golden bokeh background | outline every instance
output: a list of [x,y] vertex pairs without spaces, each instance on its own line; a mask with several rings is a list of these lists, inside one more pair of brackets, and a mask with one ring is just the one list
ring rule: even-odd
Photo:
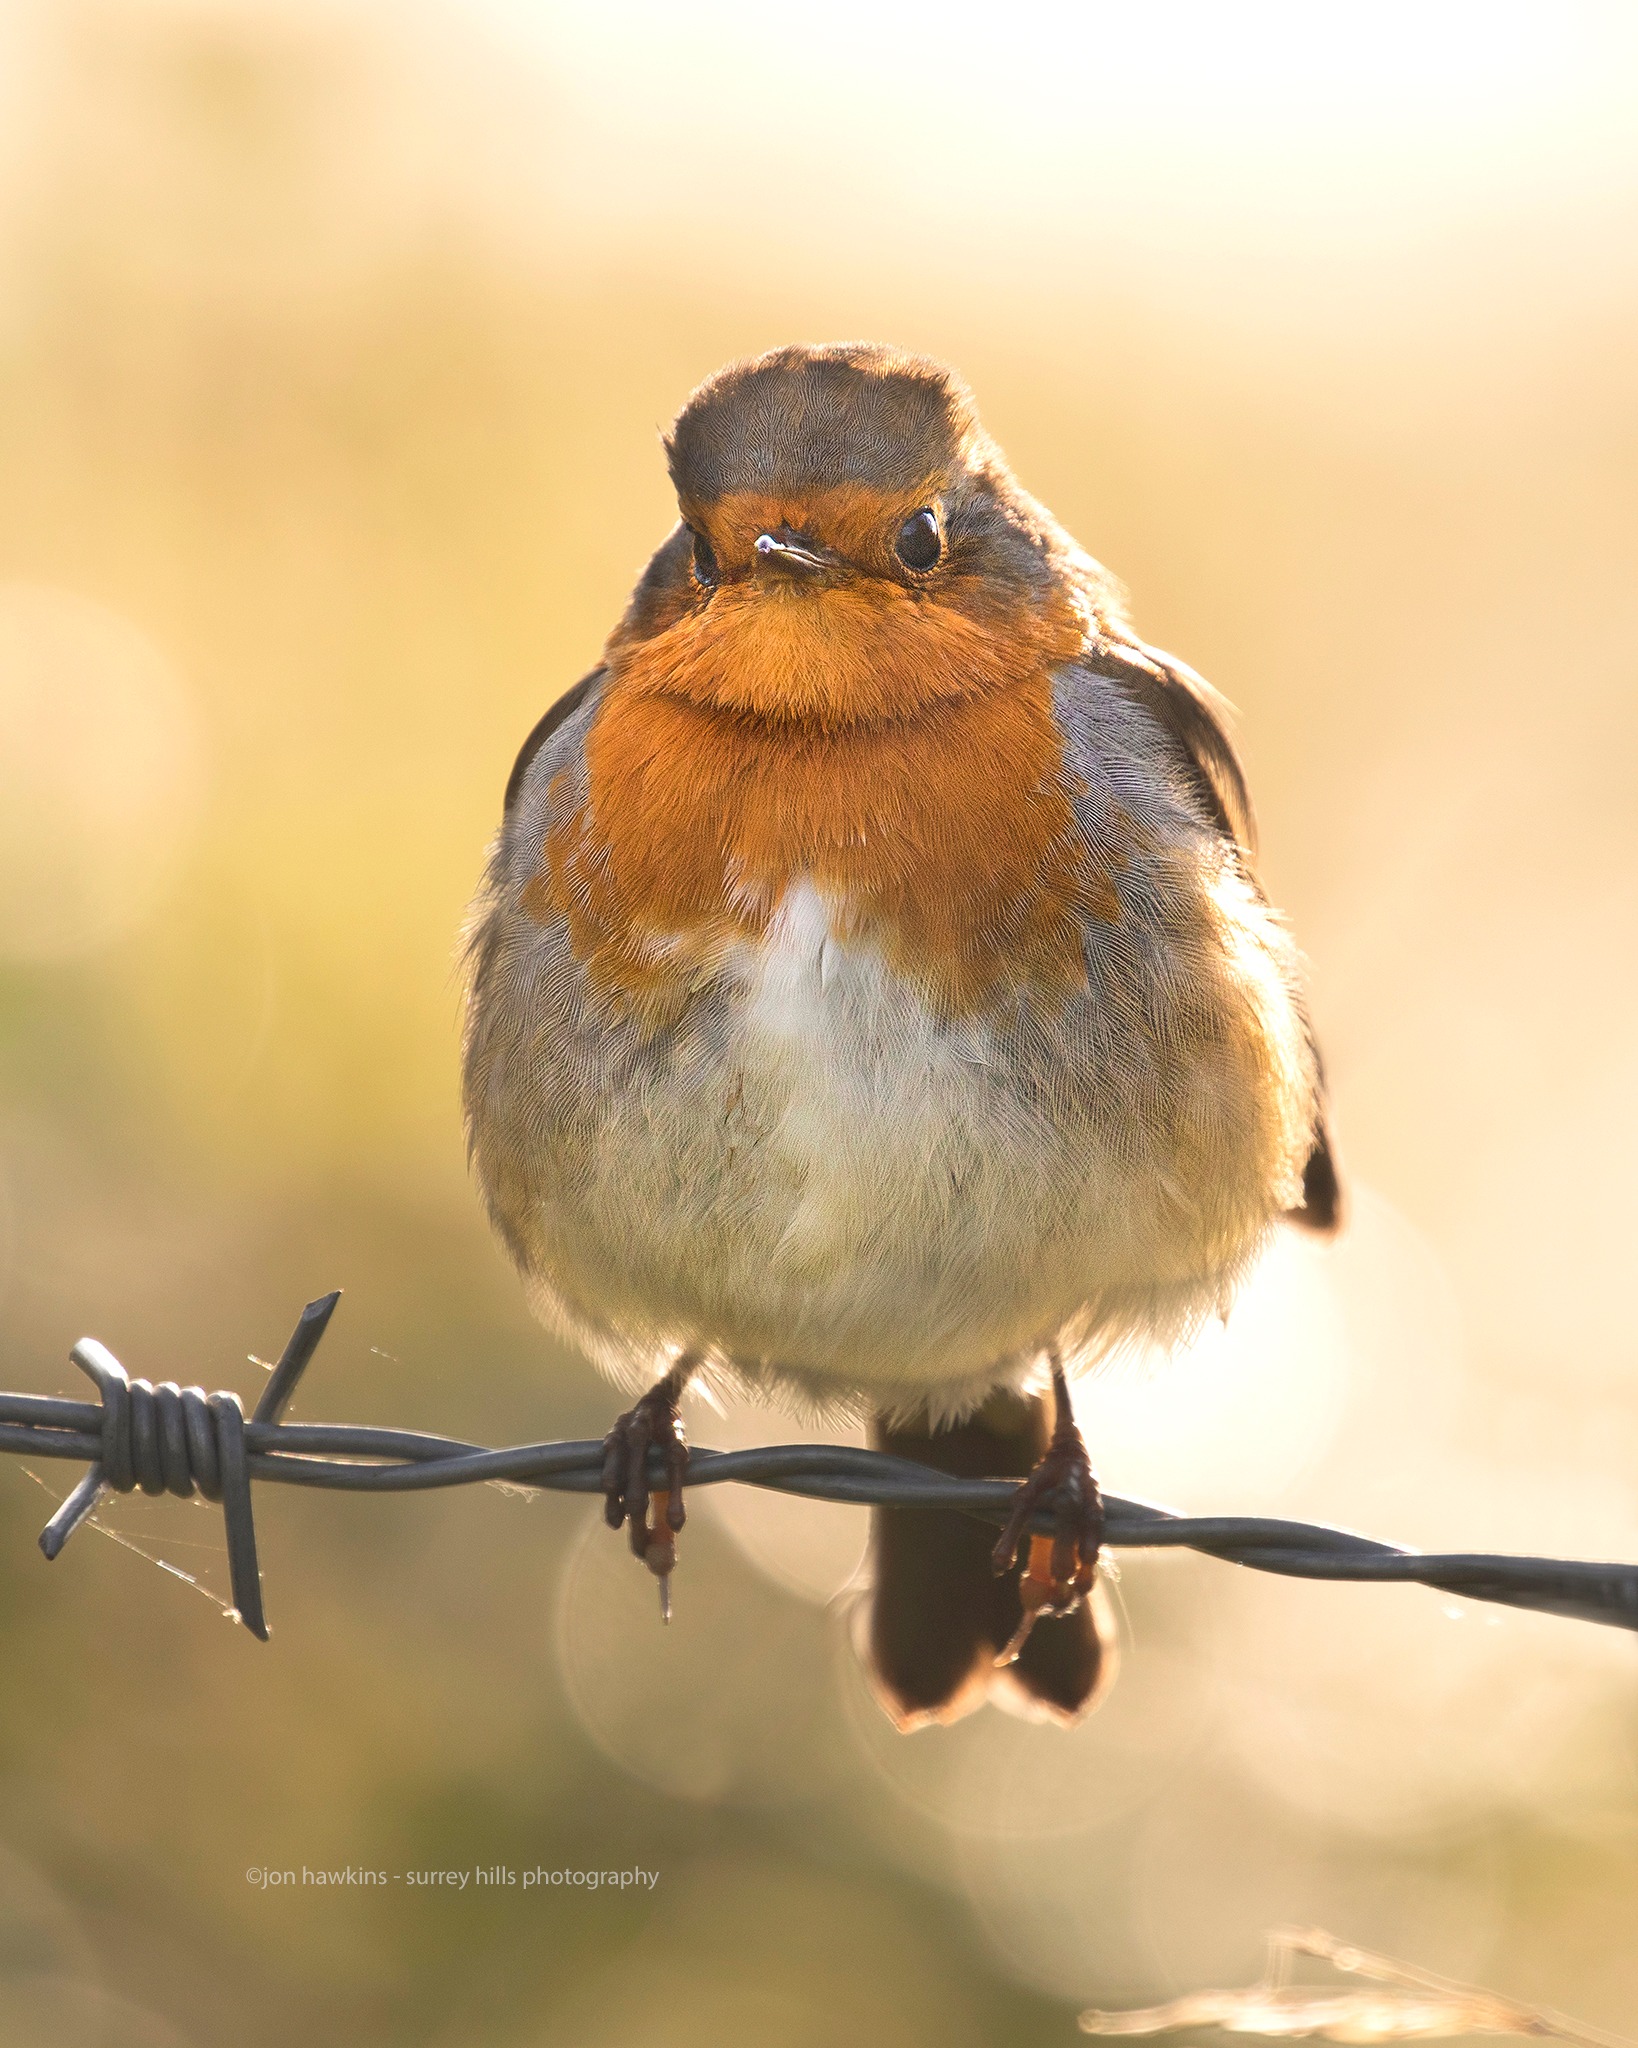
[[[1309,952],[1357,1213],[1341,1248],[1277,1247],[1231,1322],[1165,1373],[1127,1369],[1086,1392],[1086,1421],[1109,1485],[1201,1511],[1288,1511],[1427,1545],[1638,1557],[1638,1351],[1630,1312],[1638,1182],[1638,26],[1600,6],[695,7],[504,0],[9,0],[0,37],[0,1385],[78,1393],[67,1346],[93,1332],[138,1373],[254,1388],[305,1298],[349,1290],[295,1413],[509,1441],[600,1432],[614,1396],[531,1325],[466,1182],[457,1112],[455,938],[516,744],[585,667],[671,514],[655,431],[719,362],[790,338],[885,337],[959,363],[1021,475],[1130,586],[1141,630],[1207,672],[1240,706],[1272,885]],[[1638,1744],[1631,1637],[1392,1589],[1302,1586],[1175,1555],[1124,1560],[1127,1665],[1107,1708],[1069,1738],[995,1717],[901,1741],[868,1702],[846,1641],[855,1511],[699,1496],[665,1635],[648,1584],[584,1503],[489,1490],[368,1501],[268,1487],[257,1503],[273,1641],[264,1649],[223,1622],[219,1516],[173,1503],[119,1502],[48,1571],[33,1540],[71,1468],[0,1463],[0,2048],[268,2044],[1038,2044],[1072,2039],[1073,2013],[1251,1977],[1264,1927],[1291,1919],[1638,2032]],[[249,1867],[657,1869],[652,1893],[259,1889]],[[699,1441],[786,1436],[787,1418],[697,1413]]]

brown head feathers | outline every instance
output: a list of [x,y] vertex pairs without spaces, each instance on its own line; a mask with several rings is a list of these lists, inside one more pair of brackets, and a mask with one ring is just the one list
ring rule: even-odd
[[984,1005],[1024,977],[1064,989],[1082,975],[1078,918],[1121,914],[1110,879],[1085,872],[1053,708],[1053,674],[1095,639],[1114,601],[1102,573],[1012,479],[959,380],[935,363],[873,344],[785,348],[718,372],[689,399],[666,445],[684,522],[655,555],[608,647],[599,705],[586,739],[586,800],[548,836],[544,905],[566,914],[596,984],[662,1016],[738,942],[761,932],[794,881],[811,880],[830,903],[838,934],[867,932],[946,1009]]
[[865,483],[888,494],[913,491],[928,478],[945,477],[983,455],[995,455],[979,425],[971,394],[951,371],[928,359],[871,343],[787,347],[728,366],[705,381],[690,398],[666,443],[672,478],[682,504],[702,508],[731,492],[803,493]]
[[[690,620],[710,624],[711,668],[720,672],[725,639],[738,624],[744,662],[763,678],[722,697],[687,650],[676,645],[664,667],[688,670],[687,695],[824,720],[907,710],[926,698],[961,692],[976,649],[968,626],[1015,638],[1082,639],[1117,603],[1113,584],[1018,484],[978,420],[971,394],[953,373],[930,360],[875,343],[786,347],[730,366],[698,387],[665,443],[683,522],[654,556],[610,645],[610,661]],[[837,692],[778,646],[799,642],[820,665],[880,673],[881,687]],[[912,666],[922,679],[904,694]]]

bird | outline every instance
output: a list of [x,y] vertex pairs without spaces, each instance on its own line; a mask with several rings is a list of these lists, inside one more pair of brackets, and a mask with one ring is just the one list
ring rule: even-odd
[[875,1693],[901,1729],[947,1722],[985,1702],[1067,1726],[1103,1695],[1118,1655],[1102,1567],[1103,1501],[1068,1383],[1126,1349],[1174,1346],[1227,1307],[1283,1219],[1323,1235],[1339,1227],[1343,1198],[1299,952],[1257,878],[1252,810],[1224,699],[1191,668],[1136,637],[1122,588],[1017,481],[957,374],[926,356],[865,342],[784,347],[728,364],[689,395],[663,443],[678,510],[592,670],[546,709],[518,754],[468,931],[462,1091],[470,1157],[486,1209],[538,1315],[635,1398],[604,1441],[605,1515],[657,1577],[667,1617],[689,1456],[678,1401],[691,1384],[868,1423],[876,1447],[940,1471],[1019,1480],[1002,1540],[956,1512],[873,1509],[869,1603],[859,1633]]

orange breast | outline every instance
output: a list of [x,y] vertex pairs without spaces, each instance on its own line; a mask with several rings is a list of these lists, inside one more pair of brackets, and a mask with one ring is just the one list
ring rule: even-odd
[[[663,1024],[743,941],[761,933],[790,885],[808,878],[829,905],[838,939],[868,939],[945,1014],[974,1013],[1002,1001],[1021,985],[1065,992],[1083,982],[1081,919],[1118,919],[1121,904],[1109,864],[1096,862],[1076,827],[1060,731],[1052,715],[1050,669],[1080,643],[1074,616],[1021,616],[990,632],[928,604],[862,622],[855,594],[824,618],[828,598],[749,599],[738,638],[728,608],[707,607],[715,626],[612,650],[611,672],[587,741],[587,798],[550,830],[535,894],[569,921],[573,943],[596,987]],[[767,659],[769,644],[782,644],[798,682]]]

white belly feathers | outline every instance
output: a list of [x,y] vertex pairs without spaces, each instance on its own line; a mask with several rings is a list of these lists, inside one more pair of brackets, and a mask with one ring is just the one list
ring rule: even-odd
[[1290,938],[1231,853],[1176,800],[1137,744],[1138,715],[1098,678],[1082,678],[1060,705],[1087,848],[1125,844],[1116,910],[1082,919],[1084,986],[1061,996],[1018,991],[980,1016],[943,1016],[868,938],[837,938],[848,923],[808,880],[793,881],[771,917],[654,1024],[594,988],[562,912],[542,910],[535,881],[554,802],[579,802],[584,734],[570,722],[533,765],[499,843],[474,935],[466,1070],[472,1154],[490,1209],[544,1316],[626,1385],[646,1386],[684,1349],[746,1383],[897,1412],[960,1413],[1058,1347],[1072,1366],[1140,1336],[1168,1340],[1222,1305],[1298,1190],[1315,1118],[1315,1076]]
[[[1049,1343],[1084,1356],[1139,1334],[1169,1335],[1218,1304],[1262,1241],[1277,1206],[1270,1159],[1285,1138],[1271,1129],[1247,1035],[1227,1026],[1186,1049],[1114,1035],[1089,996],[1050,1015],[942,1021],[868,943],[839,942],[820,894],[803,882],[791,888],[761,938],[730,961],[714,998],[678,1026],[662,1057],[626,1061],[595,1085],[596,1039],[583,1042],[543,1090],[566,1110],[561,1127],[503,1139],[519,1195],[505,1221],[542,1311],[620,1380],[643,1385],[683,1349],[702,1352],[722,1373],[831,1404],[850,1391],[890,1410],[955,1413],[1029,1370]],[[1156,1060],[1183,1058],[1201,1118],[1185,1132],[1154,1123]],[[1213,1199],[1192,1198],[1204,1175]]]

